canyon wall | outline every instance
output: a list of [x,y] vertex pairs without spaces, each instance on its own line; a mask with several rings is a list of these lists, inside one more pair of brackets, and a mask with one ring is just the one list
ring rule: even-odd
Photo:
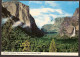
[[43,36],[44,34],[37,26],[34,19],[29,12],[29,6],[23,4],[19,2],[3,2],[2,5],[2,19],[5,18],[11,17],[12,15],[12,20],[14,20],[14,22],[20,21],[26,25],[28,27],[24,28],[20,28],[22,29],[26,32],[31,32],[29,33],[37,36]]

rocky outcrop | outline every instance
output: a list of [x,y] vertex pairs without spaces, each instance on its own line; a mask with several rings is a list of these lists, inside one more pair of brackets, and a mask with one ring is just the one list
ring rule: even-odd
[[64,17],[57,17],[56,19],[55,17],[55,21],[54,25],[56,26],[60,26],[60,24],[64,21]]
[[43,26],[42,26],[41,30],[43,30],[45,32],[52,32],[53,29],[54,31],[54,25],[52,24],[47,24]]
[[64,18],[64,17],[58,17],[56,18],[55,19],[55,20],[54,24],[47,24],[43,26],[42,25],[42,30],[45,32],[59,32],[60,24],[63,22]]
[[70,36],[72,35],[74,31],[74,26],[75,28],[76,32],[75,30],[76,36],[79,32],[79,9],[78,7],[72,17],[65,17],[63,22],[62,23],[60,27],[60,34],[61,36],[65,35]]
[[20,21],[25,24],[26,27],[25,28],[19,27],[26,32],[31,32],[29,33],[37,36],[43,36],[44,34],[37,26],[34,19],[29,12],[29,6],[27,6],[19,2],[3,2],[2,5],[2,20],[4,18],[8,18],[9,17],[10,18],[11,17],[13,21],[14,19],[14,23],[18,21]]
[[78,18],[79,18],[79,9],[78,7],[73,15],[74,16]]

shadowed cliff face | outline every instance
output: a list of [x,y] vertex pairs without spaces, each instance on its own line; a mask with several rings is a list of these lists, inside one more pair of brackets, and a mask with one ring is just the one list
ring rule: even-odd
[[19,2],[13,3],[15,2],[3,2],[2,5],[2,19],[6,18],[10,19],[14,21],[13,24],[14,26],[15,22],[17,25],[18,21],[19,21],[21,25],[19,27],[27,33],[27,34],[32,35],[37,35],[35,36],[40,37],[44,35],[44,34],[37,26],[34,19],[29,12],[29,6],[27,6]]
[[78,7],[72,17],[65,17],[65,18],[61,25],[60,30],[60,34],[61,36],[66,35],[71,36],[73,34],[74,28],[74,26],[76,31],[75,32],[77,35],[79,32],[78,33],[79,29],[79,9]]

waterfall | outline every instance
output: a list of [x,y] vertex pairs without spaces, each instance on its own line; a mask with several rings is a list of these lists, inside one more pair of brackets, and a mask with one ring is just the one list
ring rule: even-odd
[[73,32],[71,36],[72,37],[76,36],[75,35],[75,28],[74,26]]

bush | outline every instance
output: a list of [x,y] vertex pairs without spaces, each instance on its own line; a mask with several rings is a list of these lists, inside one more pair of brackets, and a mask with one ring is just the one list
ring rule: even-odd
[[22,46],[22,52],[30,52],[30,43],[27,39],[25,42],[20,45],[21,48]]

